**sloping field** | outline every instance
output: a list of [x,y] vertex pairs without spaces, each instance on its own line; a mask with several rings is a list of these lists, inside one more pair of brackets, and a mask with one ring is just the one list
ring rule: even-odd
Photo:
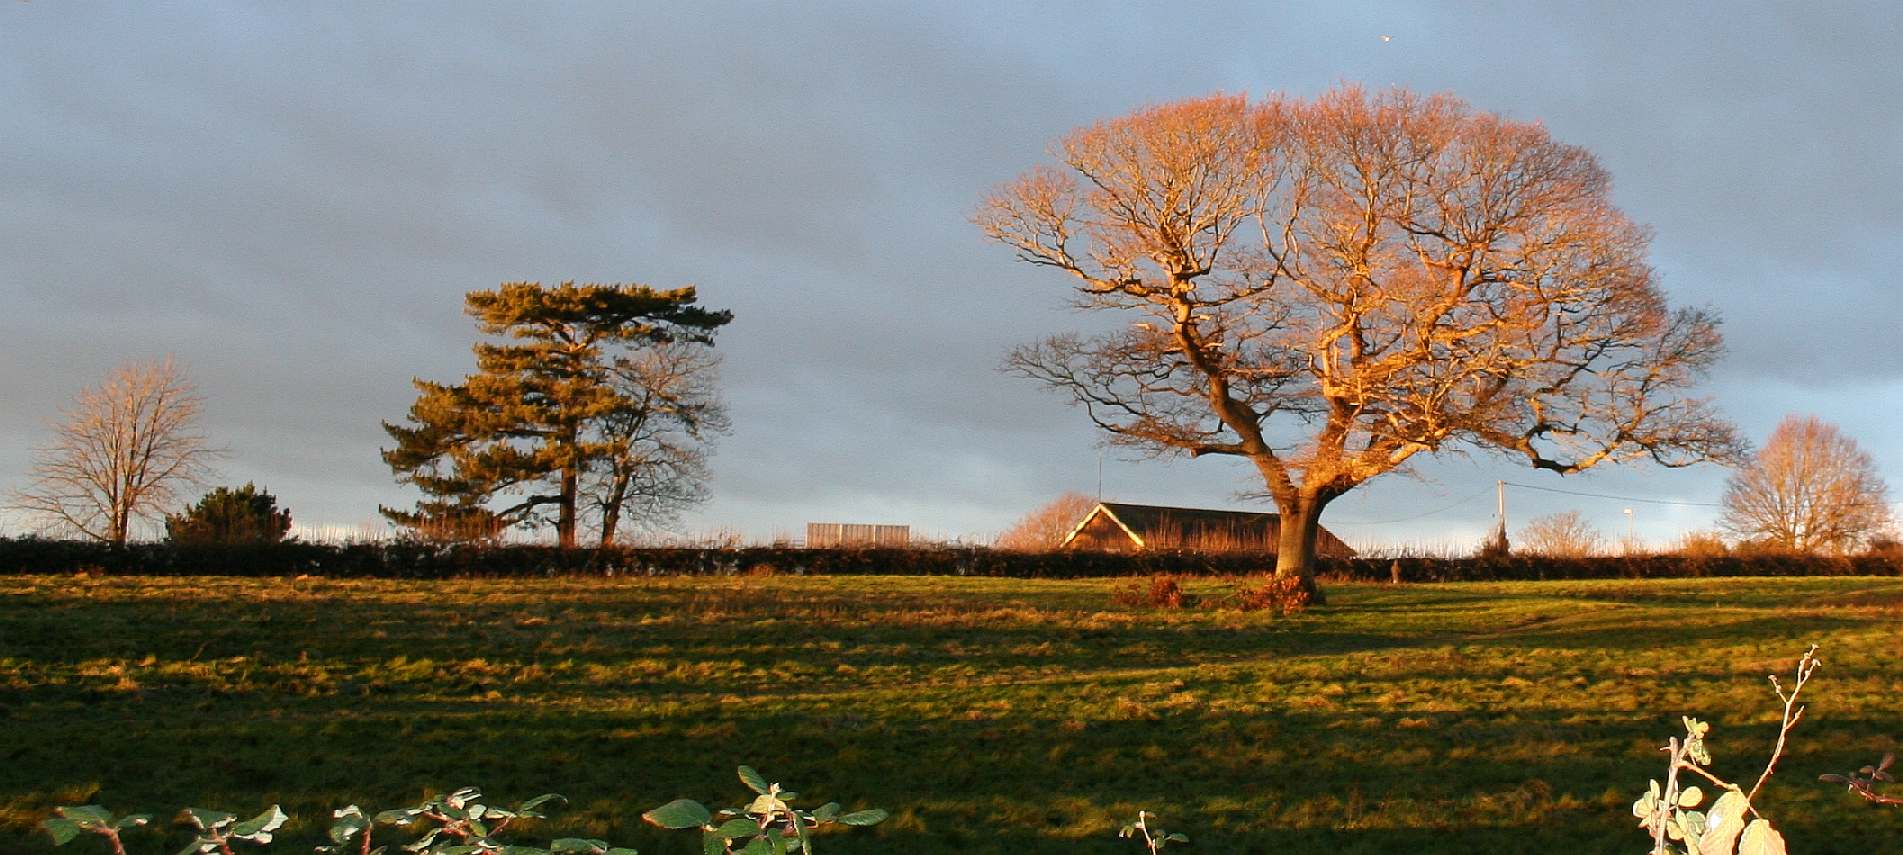
[[[166,813],[188,805],[251,814],[276,801],[296,817],[272,851],[310,852],[335,806],[399,807],[430,791],[473,783],[506,800],[559,791],[574,801],[523,842],[578,832],[640,847],[644,855],[696,852],[693,834],[662,835],[640,826],[639,811],[679,797],[739,802],[733,767],[747,762],[813,800],[892,810],[885,826],[823,838],[820,853],[1136,852],[1114,829],[1144,807],[1195,839],[1191,852],[1638,852],[1646,847],[1627,806],[1663,768],[1657,746],[1680,731],[1681,712],[1710,719],[1717,773],[1753,781],[1775,735],[1778,705],[1764,674],[1787,671],[1808,643],[1823,645],[1808,715],[1760,804],[1801,852],[1892,851],[1903,843],[1903,811],[1874,809],[1814,780],[1819,773],[1849,771],[1903,744],[1903,579],[1737,579],[1330,587],[1330,606],[1289,618],[1215,611],[1149,612],[1110,605],[1112,582],[880,577],[399,582],[265,579],[0,577],[0,853],[52,851],[34,826],[58,803]],[[137,838],[134,851],[173,852],[183,839]]]

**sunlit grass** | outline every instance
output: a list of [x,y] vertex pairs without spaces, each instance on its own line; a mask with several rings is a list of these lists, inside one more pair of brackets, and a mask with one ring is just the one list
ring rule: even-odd
[[1144,807],[1197,838],[1196,851],[1632,851],[1640,841],[1626,807],[1660,769],[1656,746],[1687,712],[1710,718],[1719,774],[1754,779],[1778,718],[1764,673],[1785,670],[1809,642],[1825,644],[1811,712],[1762,805],[1801,850],[1882,850],[1903,833],[1903,814],[1871,814],[1845,794],[1814,784],[1816,773],[1854,768],[1903,741],[1903,580],[1766,579],[1331,587],[1330,606],[1290,618],[1216,611],[1148,612],[1110,606],[1112,582],[868,577],[423,582],[418,581],[0,578],[0,852],[45,850],[33,827],[56,804],[96,801],[124,811],[206,806],[244,813],[278,800],[294,815],[282,851],[309,851],[330,808],[351,802],[387,808],[431,789],[472,783],[508,798],[559,790],[577,800],[544,831],[609,837],[653,853],[692,852],[692,836],[664,837],[639,826],[638,812],[681,795],[713,801],[739,795],[731,769],[746,762],[816,798],[893,810],[888,825],[826,840],[821,852],[1125,852],[1113,830]]

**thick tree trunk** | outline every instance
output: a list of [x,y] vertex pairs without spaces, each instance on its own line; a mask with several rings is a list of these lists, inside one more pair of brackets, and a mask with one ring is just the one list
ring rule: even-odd
[[560,547],[567,549],[575,548],[577,544],[577,500],[579,484],[578,474],[574,468],[563,469],[558,509],[557,531]]
[[1278,502],[1280,515],[1278,537],[1276,572],[1277,577],[1294,576],[1301,579],[1303,587],[1309,591],[1315,603],[1324,603],[1324,598],[1315,580],[1314,570],[1320,526],[1319,520],[1324,504],[1314,496],[1299,494],[1290,501]]
[[621,476],[616,479],[603,503],[603,511],[599,546],[604,548],[613,545],[617,532],[619,520],[628,490],[629,480],[626,476]]

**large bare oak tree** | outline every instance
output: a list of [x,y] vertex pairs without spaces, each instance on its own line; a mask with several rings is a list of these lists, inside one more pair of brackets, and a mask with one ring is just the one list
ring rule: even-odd
[[1759,546],[1798,552],[1848,552],[1889,531],[1892,524],[1887,487],[1870,456],[1834,426],[1815,417],[1790,415],[1784,418],[1754,457],[1730,478],[1724,497],[1721,524],[1729,531]]
[[166,507],[177,501],[179,489],[201,484],[216,453],[197,426],[203,402],[188,379],[170,359],[155,362],[126,364],[114,370],[100,386],[82,390],[54,428],[51,441],[36,451],[28,486],[15,494],[13,505],[41,519],[48,527],[123,546],[138,520],[159,518]]
[[1235,456],[1251,463],[1282,517],[1276,572],[1301,576],[1310,586],[1320,516],[1329,503],[1372,478],[1403,468],[1417,457],[1455,449],[1492,449],[1561,475],[1642,456],[1671,467],[1735,456],[1741,447],[1733,429],[1688,389],[1722,352],[1717,320],[1706,311],[1668,307],[1644,258],[1650,236],[1610,204],[1608,175],[1586,150],[1554,141],[1543,127],[1476,111],[1453,97],[1343,87],[1309,101],[1218,96],[1165,104],[1073,131],[1055,146],[1056,165],[1035,169],[995,191],[974,219],[1024,261],[1070,275],[1081,309],[1127,311],[1136,321],[1096,336],[1061,335],[1015,350],[1007,368],[1067,392],[1115,442],[1162,453]]

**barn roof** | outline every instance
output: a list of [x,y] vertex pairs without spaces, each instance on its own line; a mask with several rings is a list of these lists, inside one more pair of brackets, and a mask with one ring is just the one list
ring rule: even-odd
[[[1148,505],[1117,502],[1099,502],[1073,529],[1060,546],[1073,540],[1093,518],[1103,513],[1140,546],[1161,536],[1180,536],[1187,533],[1234,533],[1239,535],[1258,534],[1272,544],[1279,529],[1279,515],[1274,513]],[[1324,527],[1318,535],[1317,554],[1352,556],[1354,551]]]

